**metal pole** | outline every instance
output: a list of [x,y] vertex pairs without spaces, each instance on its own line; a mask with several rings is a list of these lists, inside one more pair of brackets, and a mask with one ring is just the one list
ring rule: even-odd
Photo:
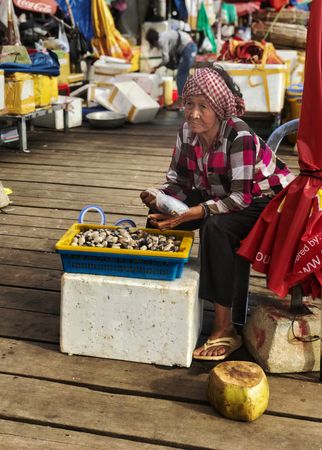
[[222,32],[222,0],[220,0],[219,5],[218,15],[217,34],[217,54],[219,54],[221,49],[221,44],[222,38],[221,40]]
[[298,315],[303,315],[312,314],[312,313],[309,308],[304,305],[303,303],[302,290],[300,285],[297,285],[292,288],[291,295],[291,301],[290,312],[295,314]]
[[68,0],[66,0],[66,3],[70,17],[71,21],[72,27],[75,28],[75,21],[72,10],[70,5],[70,1]]

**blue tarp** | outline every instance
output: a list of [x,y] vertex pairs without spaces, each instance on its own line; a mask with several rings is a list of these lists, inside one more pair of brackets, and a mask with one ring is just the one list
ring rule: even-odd
[[[74,19],[79,29],[86,39],[89,41],[94,35],[91,16],[91,0],[70,0],[70,4]],[[62,11],[68,16],[68,9],[65,0],[56,0],[57,3]]]
[[21,72],[28,73],[56,76],[60,75],[60,66],[59,61],[57,56],[54,52],[48,51],[48,53],[37,52],[30,55],[31,60],[33,64],[7,63],[0,63],[0,70],[3,70],[7,73]]

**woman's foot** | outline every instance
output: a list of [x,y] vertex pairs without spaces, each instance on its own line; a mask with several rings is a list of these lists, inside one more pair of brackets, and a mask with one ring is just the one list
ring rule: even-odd
[[192,356],[196,359],[215,360],[220,360],[224,359],[230,355],[234,351],[241,347],[242,343],[242,339],[237,333],[234,327],[230,327],[229,329],[220,330],[212,332],[205,344],[195,349]]

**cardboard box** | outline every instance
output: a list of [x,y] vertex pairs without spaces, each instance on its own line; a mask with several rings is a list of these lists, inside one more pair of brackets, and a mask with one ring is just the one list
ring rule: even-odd
[[0,63],[14,63],[27,64],[31,64],[31,60],[27,50],[24,46],[18,45],[2,45],[4,46],[0,46]]
[[220,65],[229,73],[240,88],[244,98],[247,112],[281,112],[284,102],[287,75],[288,69],[286,64],[267,64],[263,66],[252,64],[246,64],[220,61]]
[[33,78],[31,75],[17,72],[5,78],[5,105],[9,114],[26,114],[35,111],[36,105],[35,107],[34,84]]
[[[68,114],[67,127],[70,128],[77,127],[82,125],[82,98],[73,97],[59,96],[57,103],[68,103]],[[59,110],[49,114],[35,118],[33,122],[35,126],[60,130],[64,129],[64,123],[63,110]]]
[[50,104],[51,102],[51,83],[49,77],[44,75],[40,75],[34,74],[33,77],[34,83],[34,87],[35,101],[36,107],[46,106]]
[[58,100],[58,82],[57,77],[53,77],[44,75],[38,75],[34,74],[33,77],[34,83],[35,101],[36,107],[40,107],[47,106],[53,103]]
[[70,74],[70,57],[69,53],[65,52],[62,50],[53,50],[56,54],[58,57],[60,65],[60,74],[57,80],[61,83],[68,83],[68,77]]
[[119,112],[127,115],[129,121],[135,123],[148,122],[153,120],[159,109],[159,104],[141,88],[138,84],[133,81],[128,81],[126,82],[118,82],[113,85],[107,99],[109,104],[110,104]]

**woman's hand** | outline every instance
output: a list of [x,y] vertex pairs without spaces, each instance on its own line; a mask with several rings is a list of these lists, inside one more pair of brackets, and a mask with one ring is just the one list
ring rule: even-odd
[[194,220],[202,219],[204,216],[204,210],[201,205],[193,207],[188,210],[182,214],[174,216],[169,214],[163,214],[159,213],[151,214],[148,217],[152,225],[157,228],[161,230],[173,229],[178,226],[182,223],[187,222]]
[[141,191],[140,197],[143,203],[149,208],[153,207],[154,203],[156,199],[156,196],[147,191],[143,191],[142,193]]

